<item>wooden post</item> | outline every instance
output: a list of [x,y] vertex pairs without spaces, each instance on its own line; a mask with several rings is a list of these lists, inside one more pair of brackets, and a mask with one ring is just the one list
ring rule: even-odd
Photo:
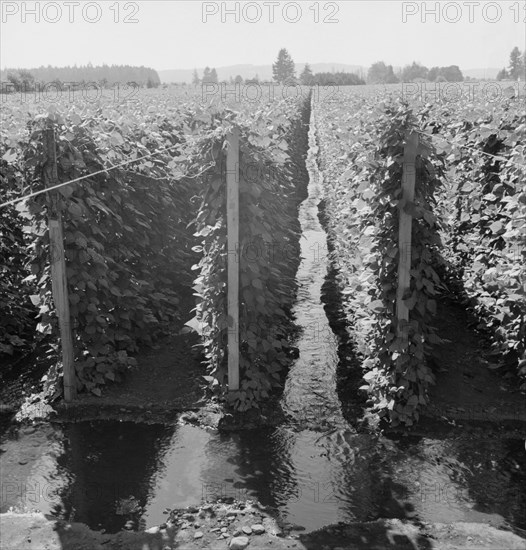
[[[61,342],[63,369],[64,396],[67,403],[77,398],[76,379],[74,365],[74,356],[66,272],[63,233],[58,191],[51,191],[50,204],[48,218],[50,257],[53,298],[57,312],[59,323]],[[47,186],[50,187],[58,184],[58,178],[56,152],[55,133],[53,128],[47,128],[45,132],[45,143],[47,155],[47,161],[45,173]]]
[[239,266],[240,262],[239,245],[239,130],[235,127],[227,139],[228,144],[227,155],[227,223],[228,271],[227,297],[229,326],[228,335],[228,379],[229,391],[239,390]]
[[403,166],[402,198],[399,219],[399,255],[397,301],[396,307],[399,329],[403,323],[409,322],[409,312],[407,307],[403,300],[404,294],[410,287],[411,251],[412,227],[412,216],[405,211],[405,206],[414,201],[414,197],[416,176],[416,159],[418,144],[418,133],[411,131],[406,134],[406,141],[404,149]]

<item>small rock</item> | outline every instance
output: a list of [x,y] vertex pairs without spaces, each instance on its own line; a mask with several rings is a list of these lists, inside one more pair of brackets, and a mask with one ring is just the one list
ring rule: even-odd
[[150,528],[149,528],[145,530],[146,533],[154,535],[160,532],[160,528],[159,526],[155,526]]
[[230,535],[227,533],[222,533],[221,536],[224,540],[225,539],[229,538]]
[[223,533],[226,533],[227,532],[227,528],[226,527],[223,527],[219,530]]
[[246,535],[250,535],[252,534],[252,530],[251,527],[247,526],[243,526],[242,529],[242,530]]
[[199,539],[203,537],[204,536],[203,532],[199,531],[197,531],[194,535],[194,539]]
[[212,527],[211,532],[220,532],[221,530],[220,528],[216,527],[214,528],[213,529]]
[[233,536],[236,537],[240,536],[242,533],[243,532],[239,529],[235,529],[233,532]]
[[231,540],[229,548],[232,550],[243,550],[248,546],[249,542],[249,541],[248,537],[242,537],[244,536],[240,537],[236,537]]
[[188,513],[184,513],[182,516],[182,518],[187,520],[192,521],[194,520],[194,516],[192,514]]
[[188,513],[194,514],[198,512],[199,510],[198,508],[194,506],[191,506],[187,508]]
[[259,524],[255,524],[251,526],[253,533],[257,535],[261,535],[261,534],[265,533],[265,529],[263,525]]

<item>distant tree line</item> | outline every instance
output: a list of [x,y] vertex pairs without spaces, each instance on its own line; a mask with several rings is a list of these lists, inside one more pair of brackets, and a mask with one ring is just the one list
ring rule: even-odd
[[304,69],[300,76],[300,83],[304,85],[318,85],[322,86],[337,85],[341,86],[356,85],[361,85],[366,84],[364,80],[354,73],[342,72],[343,71],[333,72],[328,72],[312,73],[309,64],[306,64]]
[[280,84],[293,84],[298,83],[309,86],[316,85],[357,85],[366,83],[359,76],[353,73],[341,72],[330,72],[314,73],[308,63],[305,66],[298,79],[296,76],[295,65],[288,51],[284,48],[279,51],[277,60],[273,65],[273,75],[274,81]]
[[129,82],[133,82],[140,86],[153,88],[160,86],[160,79],[158,73],[153,69],[144,66],[116,65],[108,65],[94,66],[89,63],[85,66],[54,67],[50,65],[32,69],[6,69],[0,72],[0,80],[4,83],[9,83],[11,89],[29,91],[33,91],[38,84],[58,83],[56,84],[72,83],[85,84],[94,82],[103,87],[111,86],[117,83],[125,84]]
[[[392,65],[388,65],[382,61],[375,62],[368,70],[366,80],[354,73],[346,72],[331,72],[313,73],[311,66],[307,63],[300,75],[296,76],[295,63],[286,48],[279,49],[277,60],[272,64],[273,81],[279,84],[326,85],[341,85],[386,84],[421,81],[434,82],[460,82],[464,81],[464,76],[458,65],[436,66],[429,68],[415,61],[411,64],[395,71]],[[516,79],[520,78],[526,80],[526,51],[521,53],[518,47],[515,47],[510,55],[509,67],[502,70],[496,78],[500,80],[508,78]],[[206,67],[202,78],[200,78],[198,72],[194,69],[193,84],[218,83],[217,69]],[[229,84],[260,83],[258,76],[246,81],[239,75],[230,78]],[[222,83],[229,83],[224,79]]]
[[367,83],[372,84],[386,84],[402,82],[412,82],[418,80],[424,80],[432,82],[460,82],[464,80],[463,74],[458,66],[454,65],[442,67],[433,67],[430,69],[418,63],[414,62],[410,65],[406,66],[395,74],[392,65],[387,65],[382,61],[373,64],[369,69],[367,77]]
[[217,72],[215,68],[210,69],[210,67],[206,66],[202,78],[200,78],[197,70],[195,68],[194,70],[192,82],[195,85],[211,83],[218,83],[218,77]]
[[508,67],[501,70],[497,76],[497,80],[504,80],[508,79],[517,80],[521,79],[526,82],[526,49],[522,54],[518,47],[515,47],[510,54],[509,63]]
[[[434,67],[430,69],[420,64],[414,62],[395,73],[392,65],[387,65],[381,60],[370,67],[367,75],[367,83],[374,84],[386,84],[402,82],[412,82],[419,79],[436,82],[444,81],[451,82],[459,82],[464,80],[463,74],[457,65],[442,67]],[[295,74],[295,65],[290,55],[286,49],[281,49],[273,66],[273,76],[275,81],[282,84],[299,82],[304,85],[364,85],[366,81],[357,74],[345,72],[337,72],[313,73],[310,65],[306,64],[298,79]]]

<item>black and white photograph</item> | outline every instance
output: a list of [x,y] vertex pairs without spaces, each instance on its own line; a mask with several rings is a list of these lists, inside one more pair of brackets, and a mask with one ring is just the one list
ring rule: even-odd
[[526,550],[526,1],[286,0],[0,0],[0,550]]

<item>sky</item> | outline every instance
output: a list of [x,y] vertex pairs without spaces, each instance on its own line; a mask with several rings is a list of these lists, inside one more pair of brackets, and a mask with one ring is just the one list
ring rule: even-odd
[[464,69],[506,66],[513,46],[526,50],[526,0],[480,2],[404,2],[396,0],[347,0],[336,2],[305,0],[300,1],[210,2],[177,0],[119,1],[114,0],[37,2],[0,0],[0,68],[7,68],[93,64],[119,64],[144,65],[158,70],[215,67],[239,64],[268,65],[275,61],[279,49],[285,47],[297,63],[342,63],[367,66],[381,60],[398,67],[417,61],[429,67],[455,64]]

